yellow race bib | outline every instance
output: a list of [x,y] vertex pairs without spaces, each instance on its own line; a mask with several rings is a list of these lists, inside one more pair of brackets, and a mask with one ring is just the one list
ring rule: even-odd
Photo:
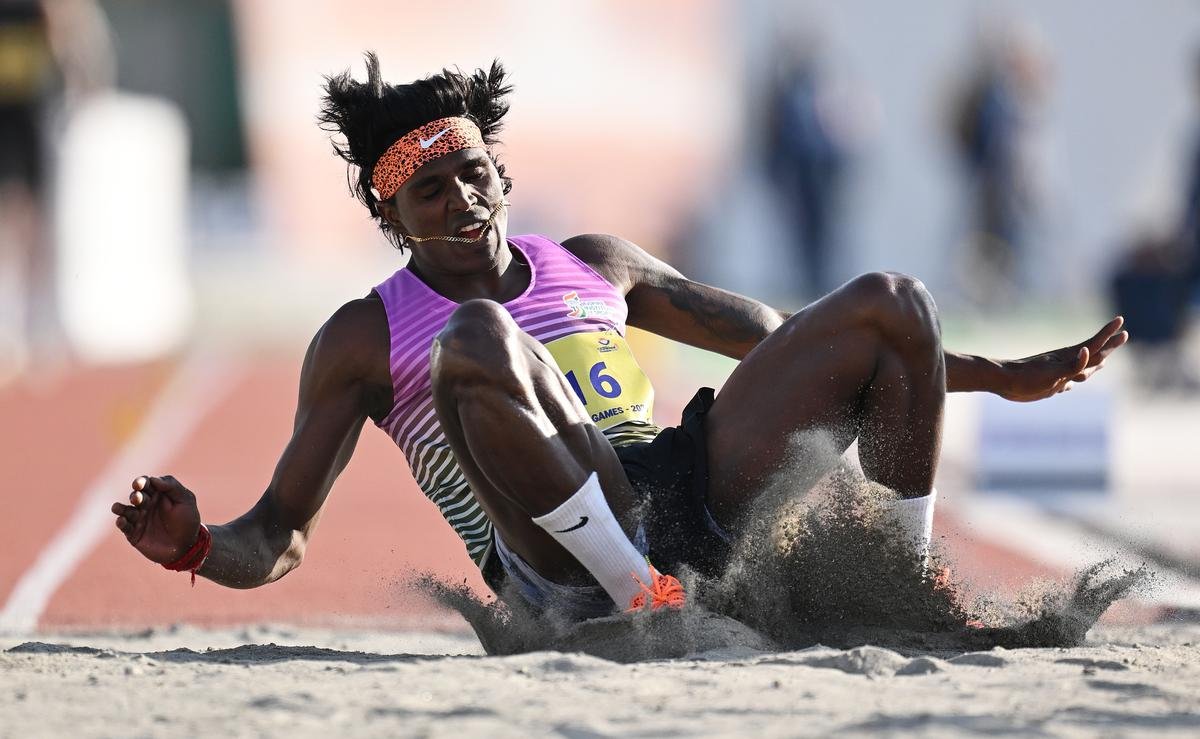
[[602,430],[629,421],[651,422],[654,391],[649,379],[639,366],[624,338],[613,329],[567,335],[545,344],[573,391],[593,421]]

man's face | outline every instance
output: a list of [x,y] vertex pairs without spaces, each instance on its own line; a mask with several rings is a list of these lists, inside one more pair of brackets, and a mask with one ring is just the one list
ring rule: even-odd
[[[423,165],[405,182],[391,202],[381,204],[381,211],[389,221],[405,235],[420,237],[436,237],[433,241],[410,242],[413,260],[423,268],[441,272],[472,274],[495,266],[506,236],[507,214],[504,207],[496,208],[503,200],[502,181],[486,151],[480,148],[470,148],[451,153]],[[446,236],[473,239],[482,235],[480,239],[471,243],[457,243],[436,238]],[[494,210],[496,214],[491,226],[485,225]]]

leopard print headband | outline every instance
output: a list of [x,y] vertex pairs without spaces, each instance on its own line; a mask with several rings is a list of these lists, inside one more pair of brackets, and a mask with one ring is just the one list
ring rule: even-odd
[[485,148],[482,135],[477,125],[468,119],[461,117],[448,117],[429,122],[404,135],[390,146],[380,157],[374,167],[371,179],[375,197],[379,200],[389,200],[412,175],[422,165],[453,152],[468,148]]

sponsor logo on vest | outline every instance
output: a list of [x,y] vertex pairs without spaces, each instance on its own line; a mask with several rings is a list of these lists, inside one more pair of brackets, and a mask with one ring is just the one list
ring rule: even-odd
[[577,291],[572,291],[561,296],[563,301],[569,309],[567,315],[572,318],[582,319],[590,317],[606,317],[612,315],[613,309],[602,300],[594,299],[581,299]]

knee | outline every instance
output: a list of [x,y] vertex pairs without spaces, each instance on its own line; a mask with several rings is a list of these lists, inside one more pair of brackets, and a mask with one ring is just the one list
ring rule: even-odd
[[851,294],[857,316],[878,329],[889,340],[896,340],[909,346],[940,349],[941,335],[938,313],[933,298],[920,280],[904,274],[891,272],[874,272],[859,276],[845,286]]
[[509,314],[495,301],[478,299],[465,302],[454,311],[444,327],[435,338],[430,353],[430,369],[432,385],[435,393],[467,383],[502,377],[505,367],[511,367],[519,329]]

